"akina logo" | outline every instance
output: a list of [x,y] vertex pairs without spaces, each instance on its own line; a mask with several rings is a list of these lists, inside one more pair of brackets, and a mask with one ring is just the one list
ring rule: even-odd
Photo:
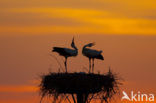
[[133,92],[135,91],[131,91],[130,95],[128,95],[125,91],[121,92],[123,93],[123,95],[121,99],[123,101],[124,100],[133,101],[137,101],[141,102],[139,101],[150,102],[154,102],[154,94],[150,93],[152,94],[148,94],[142,93],[139,91],[136,93]]

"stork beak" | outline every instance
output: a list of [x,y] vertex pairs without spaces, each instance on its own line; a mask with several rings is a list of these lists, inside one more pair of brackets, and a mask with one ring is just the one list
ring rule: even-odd
[[97,43],[94,42],[92,42],[91,45],[93,46]]
[[95,41],[94,43],[93,41],[93,45],[96,45]]
[[72,41],[73,43],[74,41],[74,36]]

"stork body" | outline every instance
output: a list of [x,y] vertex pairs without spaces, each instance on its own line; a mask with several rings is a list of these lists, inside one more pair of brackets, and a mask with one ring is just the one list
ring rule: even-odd
[[74,41],[74,37],[71,44],[71,47],[74,49],[67,48],[57,47],[53,47],[53,48],[52,52],[56,52],[60,55],[64,57],[65,57],[65,62],[64,63],[66,72],[67,74],[67,61],[68,57],[73,57],[78,55],[78,51],[77,46],[76,48]]
[[[91,66],[92,68],[92,74],[94,70],[94,59],[97,59],[104,60],[104,57],[101,55],[102,51],[94,50],[86,47],[91,47],[95,45],[94,43],[90,43],[86,45],[85,45],[82,50],[82,54],[85,56],[89,58],[89,72],[90,74]],[[91,59],[93,63],[92,62],[92,66],[91,65]]]

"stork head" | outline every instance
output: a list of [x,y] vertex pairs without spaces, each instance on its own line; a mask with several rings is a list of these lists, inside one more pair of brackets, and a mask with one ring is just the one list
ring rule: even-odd
[[71,47],[72,47],[76,49],[77,49],[74,42],[74,36],[72,40]]
[[95,42],[87,44],[88,47],[91,47],[95,45]]
[[73,47],[75,45],[74,41],[74,37],[73,37],[71,45]]

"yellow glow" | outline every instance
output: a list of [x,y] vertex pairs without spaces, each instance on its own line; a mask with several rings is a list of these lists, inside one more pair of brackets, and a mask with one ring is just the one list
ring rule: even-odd
[[147,35],[155,35],[156,33],[156,20],[144,19],[139,19],[125,17],[121,15],[121,16],[114,13],[114,14],[110,12],[106,11],[101,11],[84,9],[80,9],[62,8],[24,8],[20,9],[10,9],[6,10],[6,12],[21,13],[38,13],[42,15],[48,14],[45,16],[49,18],[54,18],[54,17],[62,19],[64,18],[73,20],[81,23],[83,25],[78,26],[74,26],[74,27],[69,25],[65,26],[40,26],[37,25],[33,26],[8,26],[1,26],[0,28],[0,32],[16,32],[36,33],[76,33],[74,32],[81,33],[90,33],[113,34],[137,34],[142,35],[140,34]]
[[[9,33],[15,34],[20,33],[26,33],[35,34],[50,33],[48,34],[57,33],[75,33],[84,34],[88,33],[95,34],[99,33],[100,34],[109,34],[140,35],[156,35],[156,15],[152,12],[156,10],[156,5],[155,7],[156,1],[154,0],[140,0],[136,1],[130,0],[123,1],[125,0],[92,0],[87,2],[92,3],[90,4],[94,3],[96,7],[89,7],[89,5],[86,5],[86,7],[78,7],[77,8],[77,4],[75,7],[59,6],[58,5],[59,2],[55,1],[49,1],[49,0],[43,5],[49,5],[46,3],[58,4],[54,7],[42,7],[33,6],[31,7],[28,2],[24,1],[14,0],[15,4],[18,2],[19,4],[23,3],[27,6],[21,7],[9,7],[1,9],[0,8],[0,13],[5,14],[10,16],[10,22],[14,21],[15,23],[11,23],[7,22],[6,24],[2,25],[0,23],[0,34],[3,35]],[[55,18],[59,19],[55,21],[55,23],[51,22],[50,26],[43,22],[40,21],[44,20],[48,20],[55,19]],[[109,6],[98,8],[98,4],[107,4],[111,6]],[[22,22],[22,20],[28,23],[30,25],[21,24],[16,23],[16,21],[18,21]],[[33,0],[31,5],[35,4],[39,6],[40,4],[35,2],[37,0]],[[65,0],[72,3],[70,4],[74,4],[75,3],[70,0]],[[30,16],[29,18],[29,15],[33,15],[33,17],[32,21]],[[5,1],[1,2],[7,4],[9,0],[7,2]],[[20,19],[18,15],[22,16]],[[35,24],[35,21],[37,22],[39,24]],[[11,19],[11,17],[12,16],[15,18]],[[40,1],[41,4],[44,1]],[[37,18],[34,22],[34,18]],[[64,5],[62,4],[60,3],[60,5]],[[78,4],[78,6],[80,6],[80,4]],[[41,18],[43,19],[38,19]]]

